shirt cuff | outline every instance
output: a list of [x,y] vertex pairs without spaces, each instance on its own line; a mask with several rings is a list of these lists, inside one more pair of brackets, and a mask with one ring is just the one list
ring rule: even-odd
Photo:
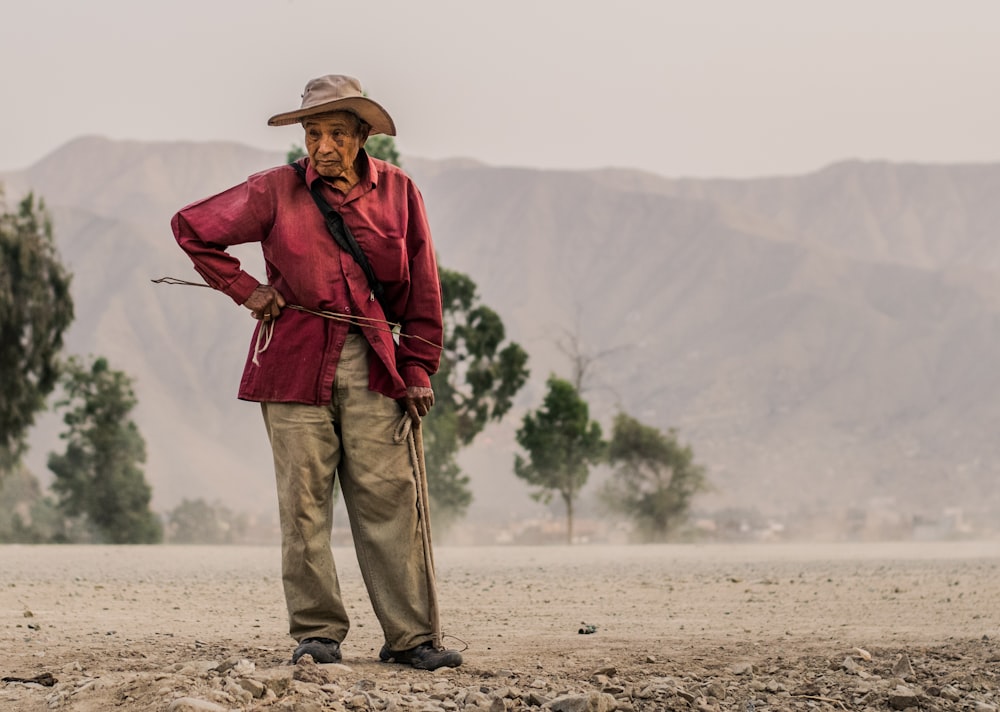
[[256,279],[247,273],[242,272],[235,280],[222,290],[226,294],[231,298],[239,305],[243,305],[254,291],[260,284]]
[[407,387],[420,387],[431,388],[430,375],[421,367],[417,365],[408,365],[400,368],[400,374]]

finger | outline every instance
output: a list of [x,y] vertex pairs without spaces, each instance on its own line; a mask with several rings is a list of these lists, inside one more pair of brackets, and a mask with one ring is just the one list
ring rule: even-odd
[[421,418],[416,405],[413,401],[408,401],[407,404],[406,409],[412,421],[415,426],[419,426]]

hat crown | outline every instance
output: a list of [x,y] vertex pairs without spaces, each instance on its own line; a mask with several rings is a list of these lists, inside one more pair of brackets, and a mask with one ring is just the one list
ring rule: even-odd
[[310,80],[307,84],[302,97],[301,109],[307,109],[341,99],[363,97],[362,85],[358,79],[345,75],[327,75]]
[[299,109],[274,115],[268,121],[268,125],[281,126],[297,123],[310,116],[339,111],[353,112],[369,126],[369,135],[379,133],[394,136],[396,131],[392,118],[382,106],[365,95],[360,81],[352,76],[335,74],[330,74],[313,79],[308,82],[302,95]]

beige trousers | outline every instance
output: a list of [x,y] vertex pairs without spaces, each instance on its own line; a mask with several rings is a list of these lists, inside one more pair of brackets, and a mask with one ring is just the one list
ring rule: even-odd
[[298,641],[310,637],[327,637],[343,643],[351,624],[343,602],[331,547],[334,478],[338,476],[349,518],[358,561],[371,602],[390,649],[405,650],[432,639],[424,555],[418,518],[416,486],[408,445],[394,442],[393,434],[403,412],[397,401],[368,389],[368,344],[361,335],[349,334],[337,367],[332,401],[327,407],[288,403],[262,403],[262,410],[274,458],[282,539],[282,572],[291,636]]

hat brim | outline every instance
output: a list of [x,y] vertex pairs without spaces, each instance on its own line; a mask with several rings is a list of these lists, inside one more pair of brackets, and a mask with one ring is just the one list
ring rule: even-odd
[[391,117],[385,109],[376,102],[366,97],[345,97],[302,109],[278,114],[271,117],[268,121],[268,126],[283,126],[301,122],[304,118],[336,111],[350,111],[370,125],[369,135],[384,134],[391,136],[396,136],[395,126]]

